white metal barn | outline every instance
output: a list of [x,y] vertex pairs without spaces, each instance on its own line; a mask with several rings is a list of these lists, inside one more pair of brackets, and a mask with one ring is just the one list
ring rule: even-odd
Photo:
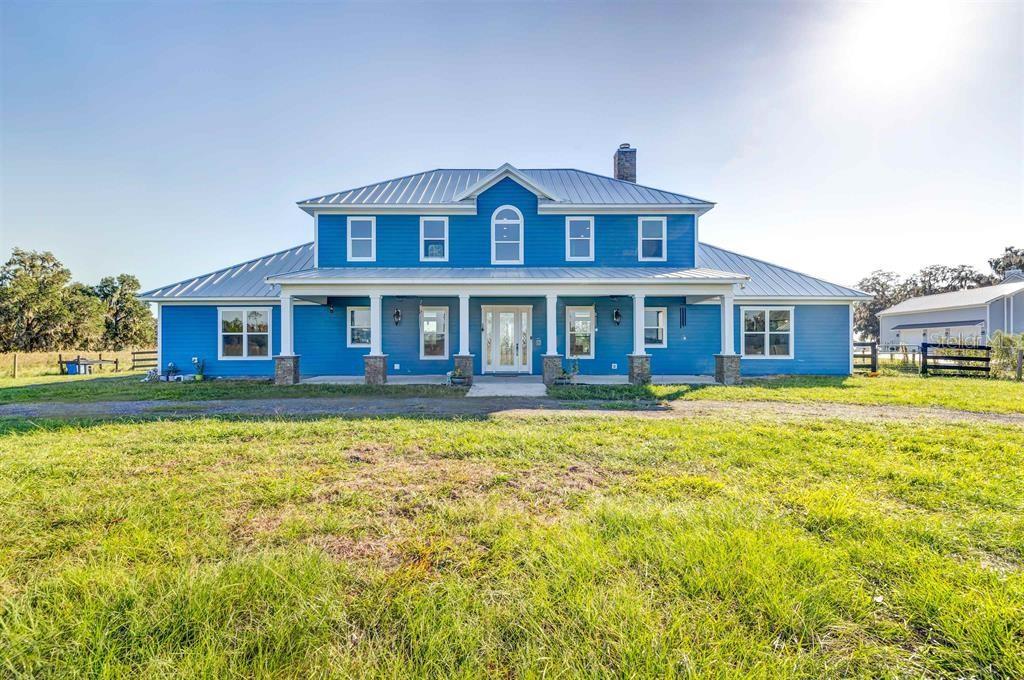
[[1009,270],[1001,284],[913,298],[879,312],[881,347],[918,346],[923,342],[939,343],[945,340],[956,340],[962,342],[984,341],[995,331],[1014,333],[1024,333],[1024,274],[1019,270]]

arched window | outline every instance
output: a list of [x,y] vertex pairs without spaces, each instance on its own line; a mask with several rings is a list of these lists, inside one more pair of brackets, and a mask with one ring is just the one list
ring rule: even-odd
[[491,264],[523,264],[523,215],[515,206],[505,205],[496,209],[492,215],[491,230]]

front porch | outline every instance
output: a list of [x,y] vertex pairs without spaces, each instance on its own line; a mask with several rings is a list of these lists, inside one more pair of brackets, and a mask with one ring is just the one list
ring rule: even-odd
[[607,285],[597,286],[583,278],[578,282],[543,285],[478,284],[474,286],[431,283],[413,287],[396,285],[282,284],[280,302],[280,353],[275,357],[276,381],[289,384],[301,381],[310,383],[443,384],[452,372],[471,383],[485,376],[523,375],[541,377],[546,385],[568,379],[581,384],[728,383],[738,381],[739,359],[734,350],[734,283],[652,282],[628,288]]

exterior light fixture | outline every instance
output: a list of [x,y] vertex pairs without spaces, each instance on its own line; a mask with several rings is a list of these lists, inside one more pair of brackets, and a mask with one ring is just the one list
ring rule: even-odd
[[396,326],[400,324],[402,318],[402,314],[400,309],[396,307],[393,313],[392,317]]
[[622,317],[619,307],[613,310],[612,319],[615,325],[620,325]]

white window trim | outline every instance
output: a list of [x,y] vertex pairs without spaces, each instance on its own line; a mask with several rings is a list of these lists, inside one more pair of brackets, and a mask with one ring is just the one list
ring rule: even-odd
[[[639,216],[638,221],[637,233],[638,239],[637,243],[638,249],[638,261],[667,261],[667,252],[668,248],[667,237],[667,217],[649,216]],[[662,257],[644,257],[642,248],[644,239],[643,234],[643,223],[646,221],[659,221],[661,225]],[[655,239],[645,239],[649,241]]]
[[668,348],[668,307],[645,307],[645,313],[648,311],[657,311],[661,312],[661,318],[663,323],[660,327],[662,331],[662,342],[656,344],[646,343],[646,329],[650,327],[646,325],[646,317],[644,322],[645,348]]
[[[365,310],[369,313],[371,307],[365,306],[348,306],[346,310],[345,333],[346,331],[346,345],[350,348],[369,348],[372,344],[372,336],[370,342],[364,343],[356,343],[352,342],[352,336],[351,331],[352,327],[351,320],[353,311]],[[372,318],[369,327],[372,335]]]
[[[594,261],[596,239],[595,238],[595,219],[591,216],[567,216],[565,220],[565,257],[566,261]],[[570,221],[585,221],[589,222],[590,228],[590,235],[589,239],[590,255],[586,257],[571,256],[571,240],[584,240],[579,238],[573,239],[570,236]]]
[[[596,348],[596,331],[597,333],[595,307],[591,305],[589,306],[565,306],[565,334],[566,350],[565,354],[567,359],[594,359]],[[571,345],[571,321],[573,311],[584,311],[588,312],[590,316],[591,334],[590,353],[586,355],[573,355],[570,353]]]
[[[420,221],[419,244],[419,261],[424,262],[448,262],[449,258],[449,221],[447,216],[421,216]],[[424,221],[443,221],[444,225],[444,257],[426,257],[424,254],[425,239],[424,226]],[[429,239],[433,241],[438,239]]]
[[[346,222],[347,260],[351,262],[370,261],[376,261],[376,220],[375,216],[348,216]],[[371,223],[371,255],[368,257],[354,257],[352,254],[352,245],[353,239],[351,225],[352,221],[368,221]],[[358,240],[366,240],[361,238]]]
[[[419,351],[420,359],[429,361],[434,360],[444,361],[450,359],[450,312],[448,306],[421,306],[419,312]],[[424,352],[424,312],[436,312],[439,311],[444,311],[444,356],[426,356]]]
[[[518,208],[512,205],[502,205],[495,209],[492,214],[491,223],[491,264],[499,266],[510,265],[521,265],[524,263],[525,251],[525,221],[521,212]],[[497,222],[496,217],[498,213],[505,209],[511,209],[518,215],[520,228],[519,249],[519,258],[516,260],[510,260],[496,261],[496,234],[495,229]],[[503,219],[502,223],[512,223]]]
[[[273,309],[269,307],[217,307],[217,352],[218,360],[225,361],[232,361],[241,360],[252,361],[273,360]],[[247,328],[246,320],[247,314],[252,311],[266,312],[268,321],[268,329],[266,333],[268,337],[268,355],[248,357]],[[242,338],[242,356],[223,356],[223,333],[222,317],[224,312],[241,312],[243,317]],[[233,336],[238,333],[228,333]],[[264,333],[253,333],[261,335]]]
[[[740,348],[742,358],[754,360],[789,360],[795,358],[795,307],[791,306],[740,306]],[[789,355],[769,355],[769,348],[769,323],[769,311],[789,311],[790,315],[789,346]],[[747,355],[745,349],[745,330],[744,319],[746,311],[765,311],[765,331],[761,334],[765,335],[765,355]],[[778,334],[782,332],[774,332]]]

